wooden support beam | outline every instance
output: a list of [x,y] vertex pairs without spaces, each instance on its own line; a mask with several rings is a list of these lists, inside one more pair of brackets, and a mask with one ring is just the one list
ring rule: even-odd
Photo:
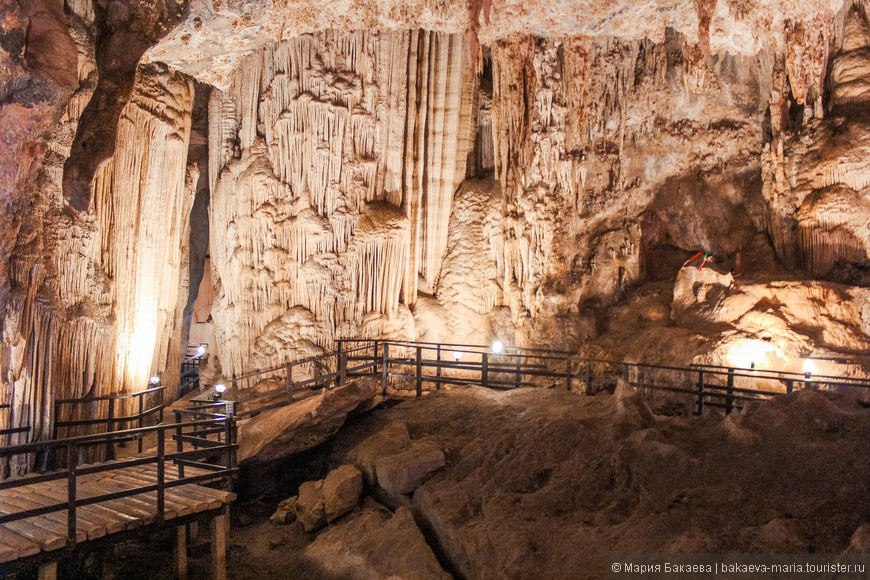
[[224,513],[213,518],[211,523],[212,531],[212,542],[211,546],[212,558],[212,573],[211,578],[214,580],[226,580],[226,533],[227,517]]
[[38,580],[57,580],[57,562],[51,562],[40,565],[38,572]]
[[177,576],[179,580],[187,580],[188,576],[187,555],[187,526],[182,525],[176,528],[176,538],[174,556],[174,564]]

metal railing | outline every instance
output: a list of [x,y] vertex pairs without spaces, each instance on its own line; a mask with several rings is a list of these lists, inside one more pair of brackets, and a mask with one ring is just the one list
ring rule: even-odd
[[[64,469],[0,481],[0,491],[46,482],[66,480],[66,496],[54,504],[0,515],[0,525],[46,514],[65,511],[67,515],[67,543],[73,547],[77,540],[77,508],[146,493],[156,493],[156,522],[162,523],[165,510],[165,493],[167,489],[191,483],[201,484],[222,481],[229,485],[238,471],[236,466],[237,432],[234,417],[216,414],[206,419],[118,431],[96,435],[82,436],[0,448],[0,459],[37,453],[62,454],[66,464]],[[107,493],[85,494],[79,493],[79,479],[92,474],[151,464],[157,465],[155,483]],[[89,465],[79,465],[79,455],[86,448],[139,439],[150,434],[157,434],[156,454]],[[165,438],[169,432],[174,432],[173,439],[181,439],[191,432],[222,433],[222,440],[211,444],[207,449],[197,448],[185,451],[179,446],[174,453],[166,453]],[[185,464],[208,470],[209,473],[185,476],[183,470]],[[178,479],[166,479],[166,462],[178,465]],[[223,456],[223,463],[213,461],[216,455]],[[205,458],[211,461],[195,461]]]
[[179,398],[184,396],[193,391],[197,390],[200,385],[199,374],[199,370],[204,354],[199,352],[199,347],[204,347],[207,345],[198,345],[195,347],[189,346],[185,358],[182,360],[178,391]]
[[[233,376],[229,382],[234,389],[249,388],[256,383],[271,379],[276,383],[275,388],[241,397],[236,402],[239,407],[237,414],[239,418],[248,417],[263,411],[287,405],[315,391],[334,388],[344,384],[348,376],[363,374],[367,370],[373,370],[380,364],[374,346],[366,345],[347,350],[339,340],[338,350],[324,354],[291,361],[265,369],[260,369],[238,376]],[[359,364],[348,366],[349,361],[359,362]],[[208,401],[191,401],[202,405]]]
[[[332,388],[344,384],[349,377],[380,376],[382,393],[386,396],[391,383],[421,396],[426,390],[439,389],[444,385],[475,385],[502,390],[526,387],[557,388],[594,394],[603,383],[615,386],[619,376],[649,397],[658,392],[690,402],[696,414],[700,414],[708,407],[722,408],[727,412],[742,408],[747,401],[766,399],[803,388],[834,390],[858,389],[863,397],[870,396],[870,380],[861,378],[781,372],[710,365],[673,366],[579,357],[568,352],[533,348],[506,348],[501,352],[493,352],[491,346],[368,339],[337,339],[335,352],[294,361],[233,377],[230,382],[234,388],[244,390],[268,379],[277,383],[274,388],[238,398],[238,417],[245,417],[295,402],[300,392]],[[294,369],[306,368],[303,378],[294,377]]]
[[30,430],[30,425],[25,426],[13,427],[12,426],[14,418],[12,404],[0,404],[0,412],[4,412],[8,413],[7,425],[10,427],[0,428],[0,436],[12,435],[15,434],[29,432]]
[[[165,386],[157,386],[137,393],[125,394],[112,394],[104,396],[60,399],[56,399],[54,405],[54,415],[55,419],[52,439],[58,439],[60,429],[103,426],[106,433],[130,428],[135,423],[138,428],[144,428],[149,417],[157,416],[156,423],[163,423]],[[68,406],[74,407],[66,415],[82,415],[82,409],[90,406],[89,419],[79,419],[61,420],[63,409]],[[131,400],[137,411],[131,415],[118,415],[119,402]],[[108,441],[106,447],[107,458],[111,458],[114,453],[114,442]],[[95,416],[104,403],[106,408],[106,416]],[[157,399],[152,406],[146,406],[146,397]],[[138,451],[142,452],[142,438],[138,439]]]
[[563,351],[508,348],[496,354],[489,346],[396,341],[339,340],[338,353],[352,344],[357,351],[360,344],[369,344],[375,353],[374,358],[351,356],[352,361],[368,360],[371,365],[381,364],[382,390],[385,395],[390,379],[413,381],[417,397],[423,394],[425,384],[434,385],[436,390],[445,384],[466,385],[474,384],[490,388],[505,389],[533,386],[573,390],[581,385],[587,394],[595,393],[595,381],[609,376],[614,385],[620,375],[631,385],[648,393],[658,391],[692,399],[697,415],[707,407],[719,407],[728,412],[742,408],[746,401],[767,399],[802,388],[832,390],[857,389],[864,398],[870,393],[870,380],[861,378],[737,368],[711,365],[673,366],[578,357]]

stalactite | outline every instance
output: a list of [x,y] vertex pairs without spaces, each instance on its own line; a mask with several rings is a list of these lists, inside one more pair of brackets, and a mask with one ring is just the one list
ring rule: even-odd
[[[378,329],[408,328],[400,303],[414,304],[418,271],[431,285],[438,273],[444,251],[453,193],[464,177],[467,152],[471,146],[472,85],[466,45],[463,36],[417,31],[372,33],[325,31],[281,42],[249,56],[226,91],[213,91],[209,111],[211,176],[214,181],[210,223],[218,224],[211,239],[214,277],[220,288],[214,315],[218,332],[227,345],[219,354],[225,373],[240,373],[246,366],[246,355],[264,332],[283,333],[275,324],[299,324],[299,319],[282,315],[300,305],[311,311],[318,329],[309,342],[328,349],[336,335],[353,335]],[[245,131],[258,129],[254,138]]]

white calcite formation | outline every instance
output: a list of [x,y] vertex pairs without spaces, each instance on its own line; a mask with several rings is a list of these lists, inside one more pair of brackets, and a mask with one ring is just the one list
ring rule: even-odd
[[[226,225],[212,230],[211,252],[217,296],[214,312],[218,353],[226,375],[242,372],[249,363],[251,345],[264,333],[299,334],[299,322],[283,314],[299,306],[310,312],[310,346],[330,349],[337,337],[414,336],[409,310],[416,300],[419,280],[425,288],[434,285],[446,246],[453,193],[463,179],[471,138],[471,99],[474,82],[467,45],[462,36],[427,32],[381,33],[329,31],[286,41],[254,53],[237,72],[228,91],[212,91],[210,107],[210,173],[212,181],[211,222]],[[276,351],[273,361],[260,355],[263,364],[285,360],[288,353]]]
[[[725,271],[743,259],[766,290],[811,301],[834,296],[828,287],[800,294],[796,280],[830,277],[854,300],[865,282],[869,239],[865,109],[870,101],[870,42],[864,2],[780,0],[772,4],[746,1],[488,2],[306,2],[190,0],[152,15],[150,2],[98,16],[91,1],[67,1],[65,13],[11,10],[5,24],[21,42],[0,54],[4,127],[5,143],[19,143],[0,164],[10,186],[0,192],[6,212],[0,221],[0,304],[3,308],[0,403],[13,402],[12,424],[34,426],[31,432],[7,442],[50,437],[54,398],[143,390],[153,373],[174,389],[195,292],[214,300],[196,312],[197,336],[211,336],[207,374],[224,378],[331,349],[337,339],[377,337],[483,342],[499,337],[507,344],[575,349],[608,329],[608,311],[644,298],[637,285],[663,280],[671,296],[679,265],[697,251],[712,252]],[[836,333],[822,340],[801,335],[794,351],[857,349],[863,336]],[[114,66],[132,45],[146,52],[127,86]],[[756,260],[757,239],[771,239],[778,260]],[[189,217],[196,198],[203,223],[208,196],[208,227]],[[661,325],[672,318],[658,306],[649,310]],[[208,245],[208,275],[199,283]],[[70,61],[67,72],[45,63]]]
[[866,216],[870,183],[866,141],[870,131],[866,118],[870,105],[870,30],[866,19],[859,10],[851,10],[847,17],[838,49],[831,62],[829,116],[785,132],[783,140],[765,151],[765,197],[771,208],[771,234],[778,253],[787,264],[804,266],[817,275],[826,275],[840,262],[863,262],[867,260],[870,240]]

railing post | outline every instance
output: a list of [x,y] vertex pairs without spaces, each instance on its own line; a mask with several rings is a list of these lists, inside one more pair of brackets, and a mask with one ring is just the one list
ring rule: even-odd
[[516,355],[516,360],[515,383],[515,388],[520,388],[522,375],[521,368],[521,363],[522,359],[519,350]]
[[[176,426],[176,449],[179,454],[183,452],[183,440],[182,442],[183,429],[181,425],[182,420],[179,412],[175,412]],[[177,461],[179,479],[184,479],[184,466],[182,461]]]
[[77,472],[78,450],[74,443],[67,446],[67,464],[68,476],[67,483],[68,505],[67,509],[68,513],[67,529],[68,537],[68,545],[71,547],[75,546],[77,535],[77,516],[76,512],[77,502]]
[[787,393],[790,394],[793,392],[794,382],[792,379],[787,379],[789,380],[786,380]]
[[698,395],[697,408],[697,414],[702,415],[704,407],[704,393],[705,389],[704,380],[704,371],[698,371],[697,397]]
[[[107,433],[114,431],[115,403],[114,392],[109,397],[108,406]],[[114,446],[113,440],[109,438],[106,444],[107,445],[106,452],[106,459],[111,460],[115,459]]]
[[[60,416],[60,404],[55,400],[54,407],[54,417],[53,434],[52,439],[58,439]],[[12,426],[12,416],[10,412],[10,426]]]
[[437,362],[436,375],[438,380],[436,382],[436,390],[439,390],[441,385],[442,368],[441,365],[442,357],[441,355],[442,351],[442,347],[440,343],[438,343],[437,348]]
[[631,382],[629,381],[630,371],[630,367],[629,363],[623,363],[623,379],[627,382]]
[[572,380],[573,376],[572,373],[572,360],[570,356],[566,358],[566,390],[570,392],[572,389]]
[[379,347],[379,341],[375,339],[374,344],[373,361],[372,374],[377,374],[378,357]]
[[727,395],[726,402],[726,414],[730,414],[733,409],[733,393],[735,377],[734,376],[735,371],[734,368],[728,368],[728,373],[726,395]]
[[339,387],[343,384],[345,377],[345,371],[346,367],[344,363],[345,356],[343,356],[342,347],[342,340],[338,339],[337,341],[337,376],[335,380],[335,387]]
[[385,398],[387,394],[388,382],[388,373],[389,351],[389,344],[385,343],[383,346],[382,375],[382,394]]
[[484,388],[488,387],[488,352],[484,351],[482,354],[481,380],[481,383]]
[[[157,430],[157,496],[157,522],[161,524],[164,520],[165,504],[165,439],[163,429]],[[179,465],[179,473],[181,468]]]
[[586,395],[593,395],[593,387],[592,383],[593,379],[592,372],[592,365],[591,361],[587,361],[586,368]]
[[[138,398],[138,427],[141,428],[143,427],[143,413],[144,395],[140,395]],[[138,434],[138,452],[142,453],[143,449],[143,438],[142,434]]]
[[293,363],[289,362],[285,367],[286,376],[285,383],[286,388],[289,394],[292,396],[292,391],[294,390],[292,377]]
[[418,345],[416,348],[416,396],[421,398],[422,394],[422,347]]

